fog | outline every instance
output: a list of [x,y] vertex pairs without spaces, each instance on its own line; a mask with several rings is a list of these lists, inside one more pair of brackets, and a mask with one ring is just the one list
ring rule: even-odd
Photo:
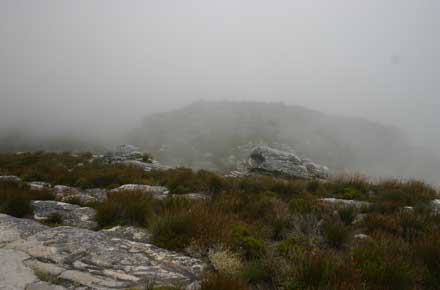
[[435,150],[440,146],[438,130],[440,106],[440,2],[435,0],[336,0],[294,1],[226,0],[218,1],[196,0],[179,1],[51,0],[0,0],[0,129],[23,128],[33,132],[51,134],[74,131],[108,139],[136,126],[149,113],[174,109],[197,100],[250,100],[301,105],[330,114],[360,117],[402,128],[413,143]]

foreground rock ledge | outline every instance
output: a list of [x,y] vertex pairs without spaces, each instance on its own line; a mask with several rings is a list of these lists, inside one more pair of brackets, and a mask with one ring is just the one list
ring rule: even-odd
[[[1,282],[0,289],[38,289],[35,287],[44,284],[36,278],[34,272],[50,276],[52,281],[59,281],[64,287],[52,289],[75,289],[73,285],[79,285],[89,287],[89,289],[124,289],[132,287],[137,287],[141,288],[145,280],[154,280],[157,285],[170,285],[185,287],[198,279],[205,265],[200,260],[162,249],[150,244],[134,242],[123,239],[115,238],[103,232],[96,232],[89,230],[65,226],[53,228],[49,228],[31,220],[14,218],[7,215],[0,214],[0,246],[2,255],[15,263],[23,273],[23,280],[27,287],[16,286],[16,279],[7,286],[8,280]],[[0,277],[8,276],[11,269],[7,267],[0,267]]]

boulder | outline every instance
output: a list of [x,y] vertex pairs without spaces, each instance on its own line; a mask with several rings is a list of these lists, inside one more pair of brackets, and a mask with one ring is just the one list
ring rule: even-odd
[[43,221],[47,220],[50,215],[55,213],[59,214],[62,218],[62,223],[65,225],[70,225],[75,226],[81,228],[85,228],[92,229],[97,227],[95,220],[96,212],[94,209],[87,207],[83,207],[76,205],[62,202],[54,201],[33,201],[32,205],[34,209],[34,219],[37,220]]
[[307,159],[304,160],[293,153],[276,149],[266,146],[257,146],[252,150],[248,164],[248,170],[253,173],[273,175],[277,176],[277,175],[302,178],[321,178],[319,179],[327,178],[329,174],[328,168],[317,164]]

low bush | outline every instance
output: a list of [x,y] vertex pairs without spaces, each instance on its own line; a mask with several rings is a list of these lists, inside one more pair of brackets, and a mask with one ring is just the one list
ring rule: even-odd
[[214,273],[212,274],[208,274],[202,281],[200,290],[249,290],[248,285],[239,278],[232,276],[220,273]]
[[410,248],[403,241],[385,236],[376,236],[374,240],[365,241],[359,246],[354,249],[353,256],[355,267],[359,269],[362,278],[367,284],[369,289],[400,290],[413,289],[416,281],[415,270],[411,265],[408,253]]
[[220,248],[216,249],[211,249],[208,256],[210,261],[213,266],[215,270],[221,273],[232,275],[238,275],[241,271],[243,267],[240,257],[235,253],[228,249]]
[[338,223],[328,223],[323,226],[323,234],[326,241],[329,246],[340,249],[350,241],[350,237],[351,233],[349,229],[350,228],[348,228],[342,224]]
[[120,192],[116,192],[110,193],[106,201],[96,207],[97,212],[96,217],[97,222],[100,227],[106,227],[118,224],[128,225],[145,226],[147,225],[153,213],[152,204],[152,197],[140,192],[126,192],[122,191]]
[[63,216],[59,213],[56,212],[49,214],[46,220],[44,221],[48,224],[53,226],[60,225],[63,223]]
[[30,189],[26,186],[22,184],[18,183],[6,182],[0,182],[0,212],[19,218],[27,216],[32,215],[33,209],[31,205],[31,194]]
[[422,283],[425,289],[433,290],[438,288],[440,284],[440,234],[437,232],[433,232],[431,233],[427,233],[422,237],[416,241],[415,246],[415,256],[423,266],[424,270],[422,276]]
[[234,216],[228,214],[204,201],[194,201],[190,208],[184,209],[169,210],[158,217],[152,227],[152,239],[159,245],[169,249],[180,250],[188,246],[192,242],[203,248],[207,249],[212,245],[230,245],[232,234],[231,227],[235,222]]
[[356,209],[353,207],[345,207],[338,210],[338,214],[341,221],[347,226],[352,224],[356,217]]

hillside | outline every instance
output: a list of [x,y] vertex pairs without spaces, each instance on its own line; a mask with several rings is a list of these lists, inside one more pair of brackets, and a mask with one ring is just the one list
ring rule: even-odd
[[341,117],[329,115],[298,106],[251,102],[210,102],[200,101],[178,110],[147,116],[140,127],[133,132],[131,141],[166,163],[218,170],[228,170],[234,167],[236,157],[240,155],[240,147],[263,143],[275,146],[281,144],[290,146],[301,156],[310,158],[329,167],[335,172],[347,171],[358,172],[376,177],[390,176],[423,178],[431,182],[437,182],[438,177],[436,173],[440,168],[440,160],[424,150],[412,147],[403,133],[396,128],[356,118]]

